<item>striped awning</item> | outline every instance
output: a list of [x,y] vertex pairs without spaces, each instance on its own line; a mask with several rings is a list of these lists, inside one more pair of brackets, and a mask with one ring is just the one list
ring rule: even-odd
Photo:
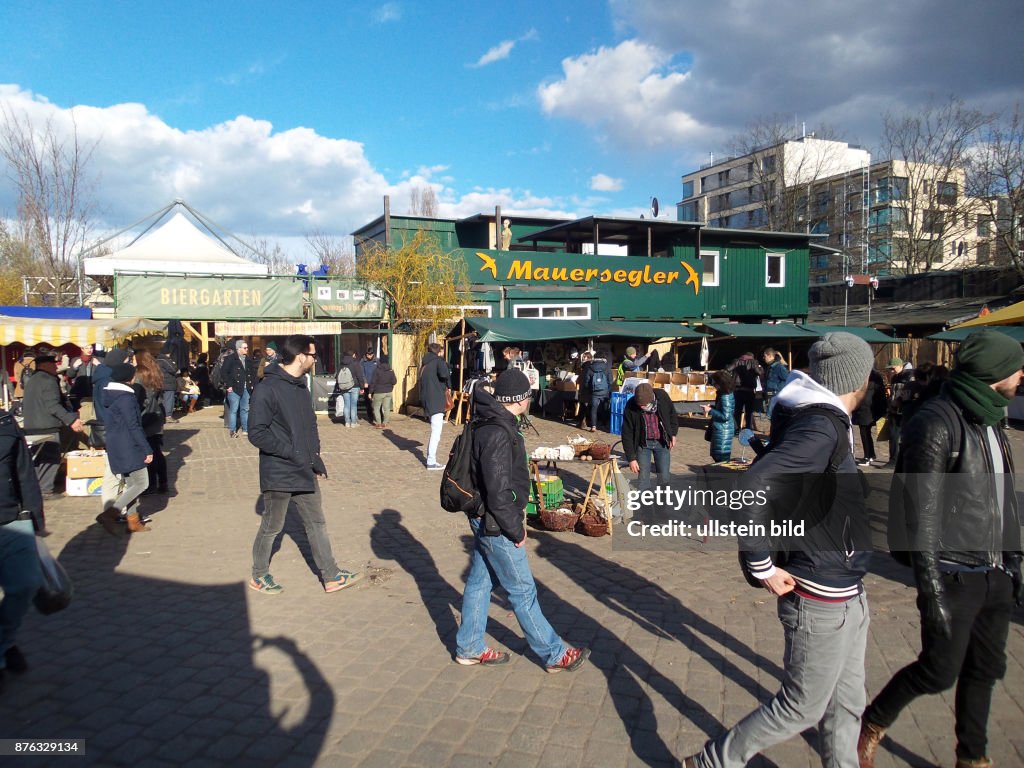
[[276,321],[223,321],[214,323],[216,336],[222,337],[271,336],[285,336],[297,334],[313,336],[322,335],[336,335],[342,332],[342,322]]
[[0,314],[0,345],[20,343],[30,346],[38,344],[47,344],[55,347],[70,343],[80,347],[86,344],[113,344],[131,336],[166,332],[167,322],[150,320],[142,318],[131,318],[80,320],[52,320],[4,316]]

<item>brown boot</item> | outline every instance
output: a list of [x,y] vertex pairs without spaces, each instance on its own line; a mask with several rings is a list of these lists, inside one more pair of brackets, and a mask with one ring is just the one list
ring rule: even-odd
[[879,745],[887,730],[864,719],[857,745],[857,752],[860,768],[875,768],[875,756]]
[[130,512],[126,518],[128,531],[131,533],[147,532],[151,530],[141,520],[137,512]]
[[956,764],[956,768],[993,768],[994,764],[988,757],[983,757],[978,759],[958,758]]
[[119,514],[117,510],[111,507],[103,511],[95,519],[106,531],[112,535],[120,535],[121,531],[119,525]]

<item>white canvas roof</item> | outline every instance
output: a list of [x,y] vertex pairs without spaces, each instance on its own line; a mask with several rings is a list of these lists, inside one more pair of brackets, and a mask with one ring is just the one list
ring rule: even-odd
[[163,225],[140,238],[125,248],[110,255],[86,258],[83,263],[85,274],[91,276],[108,276],[119,272],[177,273],[231,275],[268,275],[268,267],[240,257],[216,239],[201,231],[179,211]]

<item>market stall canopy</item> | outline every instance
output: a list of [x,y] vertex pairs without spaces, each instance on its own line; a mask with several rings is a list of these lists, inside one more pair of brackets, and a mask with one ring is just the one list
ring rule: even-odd
[[[969,327],[959,326],[955,328],[928,336],[927,338],[932,340],[945,341],[962,342],[967,336],[976,331],[984,329],[981,327]],[[1024,326],[986,326],[993,330],[998,331],[1005,334],[1018,341],[1024,343]]]
[[808,325],[803,325],[802,327],[813,332],[819,336],[823,336],[827,333],[840,332],[844,332],[852,334],[860,338],[869,343],[897,343],[899,339],[891,337],[874,328],[866,327],[844,326]]
[[221,241],[201,231],[179,211],[160,227],[138,238],[128,246],[110,255],[84,258],[84,272],[90,276],[112,276],[115,272],[231,275],[268,275],[268,267],[248,260],[238,255]]
[[[664,322],[619,322],[588,320],[571,320],[488,318],[466,318],[466,325],[477,333],[481,342],[519,342],[619,336],[631,338],[659,339],[664,338],[695,338],[703,336],[682,325]],[[458,335],[461,326],[457,325],[449,335]]]
[[811,331],[807,327],[790,323],[768,324],[744,323],[705,323],[704,326],[715,335],[728,337],[771,340],[802,339],[819,338],[822,334]]
[[67,320],[59,321],[35,318],[21,318],[0,315],[0,345],[20,343],[30,346],[38,344],[47,344],[54,347],[69,343],[79,346],[98,343],[112,344],[131,336],[143,334],[158,334],[166,331],[167,323],[137,317],[94,320]]
[[1024,300],[1011,305],[956,325],[954,329],[973,327],[991,326],[996,325],[1001,326],[1024,323]]

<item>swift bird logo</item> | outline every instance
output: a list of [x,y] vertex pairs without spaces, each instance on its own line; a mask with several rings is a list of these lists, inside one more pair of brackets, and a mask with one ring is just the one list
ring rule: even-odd
[[483,261],[483,265],[481,266],[479,271],[490,271],[493,279],[497,279],[497,266],[494,257],[482,252],[477,252],[476,255]]
[[696,296],[699,292],[699,277],[694,268],[684,261],[680,261],[681,265],[685,268],[689,276],[685,282],[685,284],[693,284],[694,292]]

